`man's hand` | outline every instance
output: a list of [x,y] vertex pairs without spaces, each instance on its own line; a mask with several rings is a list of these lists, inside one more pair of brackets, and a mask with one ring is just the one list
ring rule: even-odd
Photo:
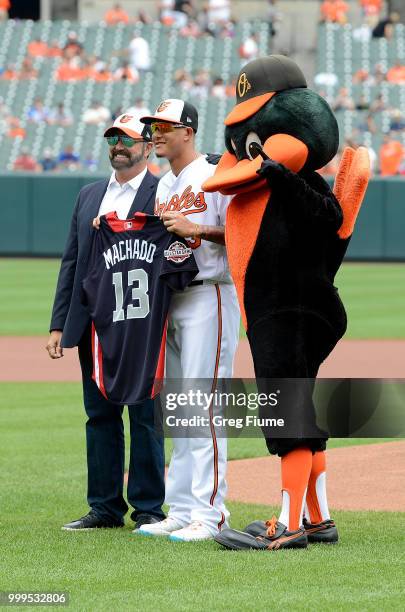
[[173,211],[167,211],[162,214],[161,218],[167,230],[168,231],[176,234],[181,237],[186,238],[194,238],[198,235],[199,227],[197,224],[191,222],[181,213]]
[[92,224],[93,228],[99,230],[100,224],[100,218],[99,216],[95,218],[94,217]]
[[58,330],[53,330],[50,334],[46,348],[51,359],[58,359],[63,357],[63,350],[61,344],[62,332]]

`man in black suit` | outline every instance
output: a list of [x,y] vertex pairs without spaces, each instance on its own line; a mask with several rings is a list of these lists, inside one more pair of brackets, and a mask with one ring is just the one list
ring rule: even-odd
[[[120,219],[129,218],[139,211],[153,215],[156,189],[158,181],[147,169],[147,160],[153,147],[148,129],[132,116],[125,114],[118,117],[104,135],[109,146],[110,163],[114,169],[111,178],[87,185],[80,191],[73,214],[70,230],[62,259],[52,314],[47,350],[52,359],[63,357],[63,348],[78,347],[83,383],[84,406],[88,417],[86,428],[88,479],[88,502],[91,509],[87,515],[64,525],[62,529],[73,530],[124,526],[123,518],[128,508],[123,496],[124,466],[124,431],[122,417],[123,407],[105,400],[92,378],[91,326],[88,311],[81,301],[82,282],[87,272],[87,264],[93,232],[92,222],[95,217],[115,210]],[[131,440],[127,496],[129,504],[134,508],[131,516],[136,526],[159,521],[165,518],[161,507],[164,500],[164,457],[163,438],[155,432],[153,400],[147,400],[143,404],[128,407],[130,420]]]

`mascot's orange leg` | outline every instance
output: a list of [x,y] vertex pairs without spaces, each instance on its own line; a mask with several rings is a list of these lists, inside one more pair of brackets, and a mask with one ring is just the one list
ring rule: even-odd
[[308,484],[310,477],[312,465],[312,453],[310,449],[306,448],[299,448],[291,451],[282,457],[281,462],[282,484],[282,507],[279,522],[287,526],[289,531],[294,531],[299,529],[302,524],[302,518]]
[[318,523],[330,519],[326,491],[326,455],[324,451],[320,451],[315,453],[312,458],[312,464],[307,493],[305,513],[307,519],[309,519],[311,523]]

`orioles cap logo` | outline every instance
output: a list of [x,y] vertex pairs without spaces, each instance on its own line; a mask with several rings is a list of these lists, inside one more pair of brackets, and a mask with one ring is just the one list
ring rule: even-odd
[[162,112],[167,109],[170,105],[170,102],[164,101],[158,106],[158,107],[156,111],[158,113]]
[[237,88],[238,86],[238,93],[240,98],[243,98],[246,93],[251,89],[251,85],[247,78],[246,74],[245,72],[241,74],[239,78]]
[[120,120],[120,123],[126,123],[132,120],[133,118],[133,116],[127,115],[126,114],[122,116]]

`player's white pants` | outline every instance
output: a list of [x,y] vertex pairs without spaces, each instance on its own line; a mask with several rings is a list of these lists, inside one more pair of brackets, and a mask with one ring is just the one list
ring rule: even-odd
[[[166,354],[166,379],[183,379],[186,388],[188,379],[207,379],[208,392],[215,386],[216,379],[232,377],[233,361],[239,338],[240,315],[235,288],[233,284],[205,284],[201,286],[191,287],[173,296],[169,313]],[[212,425],[205,429],[204,437],[173,437],[173,451],[166,483],[166,503],[170,506],[169,515],[188,524],[192,521],[201,521],[215,533],[227,524],[229,513],[225,506],[226,484],[227,441],[225,437],[217,437],[218,430]]]

